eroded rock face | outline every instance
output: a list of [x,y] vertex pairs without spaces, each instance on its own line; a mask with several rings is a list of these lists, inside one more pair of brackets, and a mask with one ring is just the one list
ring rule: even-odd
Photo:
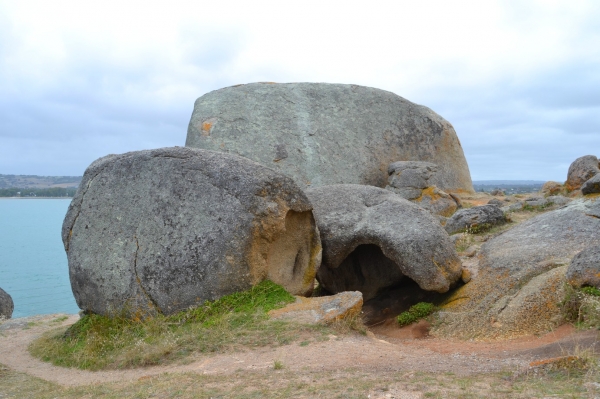
[[600,246],[590,246],[585,249],[574,256],[568,268],[566,276],[568,282],[574,287],[591,286],[598,288],[600,288]]
[[470,208],[462,209],[458,211],[450,217],[444,226],[448,234],[452,234],[464,231],[470,228],[476,229],[485,228],[496,225],[502,224],[506,222],[506,218],[503,211],[497,205],[483,205]]
[[370,186],[352,185],[332,185],[307,190],[320,231],[323,245],[323,262],[317,276],[320,283],[328,291],[335,293],[345,291],[361,291],[366,301],[374,297],[380,289],[397,284],[407,277],[417,282],[423,290],[445,292],[461,277],[461,264],[451,241],[438,222],[428,211],[386,190]]
[[512,337],[521,335],[542,333],[561,322],[561,317],[557,299],[561,294],[561,285],[565,280],[566,267],[574,256],[583,249],[592,245],[600,245],[600,219],[593,215],[600,210],[600,201],[592,199],[578,199],[561,208],[534,217],[488,241],[482,246],[479,255],[479,266],[477,275],[467,284],[455,291],[444,306],[444,311],[440,313],[441,324],[435,329],[440,335],[468,338]]
[[7,292],[0,288],[0,319],[7,319],[11,318],[14,308],[14,303],[11,296]]
[[245,289],[267,278],[283,286],[292,293],[303,295],[311,292],[316,271],[319,267],[321,250],[319,235],[312,215],[310,202],[290,178],[256,163],[238,156],[202,150],[176,147],[106,156],[94,162],[86,171],[79,189],[70,206],[63,225],[62,236],[68,257],[71,285],[79,308],[101,314],[127,313],[132,316],[156,313],[170,314],[194,305]]
[[596,156],[592,155],[586,155],[575,160],[570,166],[568,172],[567,180],[565,183],[566,188],[570,191],[578,190],[588,180],[599,173],[600,173],[599,162]]
[[428,108],[412,103],[390,92],[372,88],[353,85],[312,83],[264,84],[255,83],[225,88],[208,93],[196,100],[188,131],[186,146],[238,154],[291,176],[301,188],[338,184],[360,184],[385,187],[389,163],[400,160],[433,162],[438,165],[439,171],[430,183],[448,192],[460,191],[473,192],[471,178],[461,145],[451,124]]

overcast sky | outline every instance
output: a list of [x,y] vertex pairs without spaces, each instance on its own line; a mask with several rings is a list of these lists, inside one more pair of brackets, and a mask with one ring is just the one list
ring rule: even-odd
[[473,179],[525,179],[565,181],[569,164],[580,155],[600,155],[600,1],[359,1],[173,1],[165,2],[139,1],[0,1],[0,174],[81,175],[92,161],[106,154],[185,144],[187,127],[195,99],[210,91],[235,84],[259,81],[353,83],[391,91],[409,100],[429,107],[453,124],[462,143]]

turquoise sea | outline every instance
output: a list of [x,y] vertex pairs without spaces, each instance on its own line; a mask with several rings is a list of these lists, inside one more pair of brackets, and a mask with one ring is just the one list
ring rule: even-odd
[[64,313],[75,313],[79,311],[72,294],[69,280],[67,260],[61,238],[61,228],[64,217],[70,203],[70,199],[0,199],[0,287],[11,295],[15,304],[13,318],[22,317],[39,314]]

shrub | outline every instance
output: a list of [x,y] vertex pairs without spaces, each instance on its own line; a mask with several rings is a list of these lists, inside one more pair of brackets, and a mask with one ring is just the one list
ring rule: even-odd
[[408,311],[403,312],[397,316],[397,320],[400,326],[408,325],[428,316],[436,310],[436,306],[431,303],[424,302],[420,302],[410,307]]

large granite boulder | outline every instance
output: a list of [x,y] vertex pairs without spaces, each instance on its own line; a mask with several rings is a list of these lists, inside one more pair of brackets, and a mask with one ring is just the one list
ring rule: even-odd
[[600,174],[597,174],[585,182],[581,187],[581,191],[584,195],[600,193]]
[[506,218],[503,211],[498,206],[491,204],[462,209],[453,214],[447,221],[445,225],[445,228],[448,234],[452,234],[472,229],[480,231],[496,225],[506,223]]
[[4,319],[8,319],[12,317],[12,315],[14,308],[14,303],[11,296],[7,292],[0,288],[0,320]]
[[586,155],[575,160],[569,167],[568,172],[567,180],[565,183],[566,188],[570,191],[578,190],[588,180],[599,173],[600,173],[599,162],[597,157],[593,155]]
[[591,286],[598,288],[600,288],[600,245],[588,247],[574,256],[567,270],[566,277],[568,282],[574,287]]
[[175,147],[106,156],[92,163],[88,168],[64,220],[62,235],[68,258],[71,284],[79,308],[101,314],[124,312],[132,316],[160,313],[169,314],[238,291],[244,290],[264,279],[270,279],[295,294],[303,295],[311,292],[315,275],[320,263],[321,249],[319,236],[308,199],[290,178],[247,159],[234,155],[203,150]]
[[575,255],[588,246],[600,245],[600,219],[594,215],[600,212],[600,200],[590,199],[578,199],[561,208],[534,217],[484,243],[477,258],[479,262],[470,282],[456,290],[448,299],[439,314],[440,322],[435,329],[436,334],[464,338],[487,338],[502,337],[507,338],[522,335],[544,333],[562,321],[559,303],[562,299],[567,266]]
[[186,146],[238,154],[291,176],[301,188],[337,184],[360,184],[385,187],[387,179],[387,168],[390,163],[401,160],[431,162],[438,165],[439,171],[430,183],[448,192],[464,191],[473,192],[469,170],[459,141],[451,124],[428,108],[410,102],[390,92],[356,85],[313,83],[299,83],[277,84],[255,83],[224,88],[206,94],[196,100],[188,129]]
[[333,185],[309,189],[307,194],[314,207],[314,214],[320,231],[323,248],[323,261],[317,275],[318,282],[329,292],[356,291],[362,292],[365,300],[372,298],[383,288],[397,284],[407,277],[415,281],[423,290],[445,292],[461,277],[462,265],[448,236],[435,218],[426,210],[386,190],[370,186],[352,185]]
[[394,192],[402,197],[415,203],[434,214],[446,217],[450,216],[459,208],[458,200],[442,190],[438,188],[430,182],[438,170],[437,165],[429,162],[411,161],[400,161],[389,164],[388,171],[388,184],[384,189]]

